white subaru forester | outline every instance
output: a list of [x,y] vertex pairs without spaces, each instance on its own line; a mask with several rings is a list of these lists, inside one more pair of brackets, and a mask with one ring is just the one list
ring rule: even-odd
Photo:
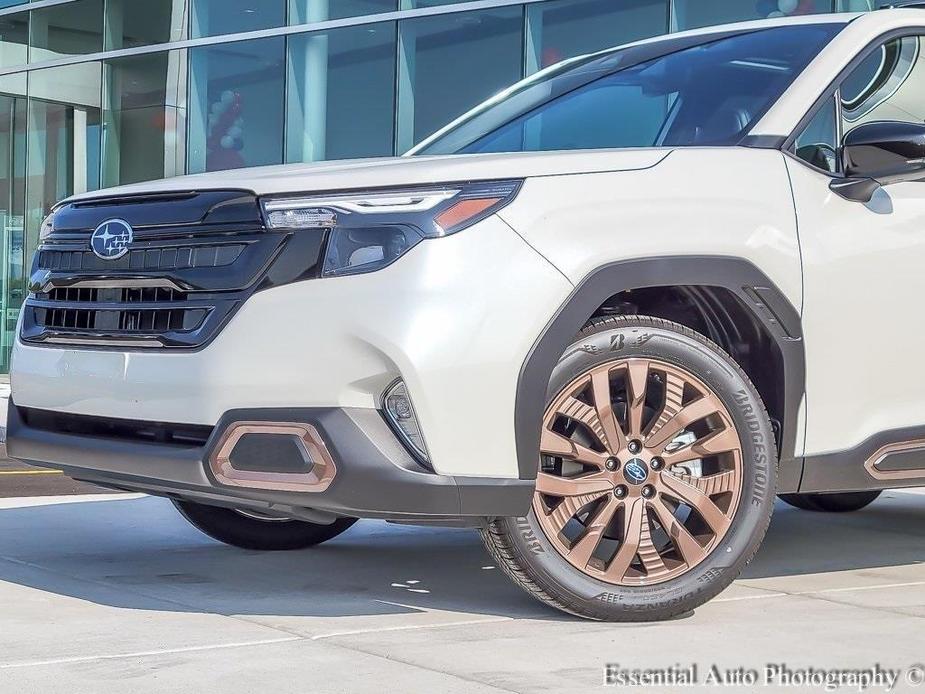
[[925,282],[925,9],[909,8],[732,25],[676,34],[566,61],[522,82],[458,119],[404,157],[264,168],[178,178],[78,196],[58,204],[43,225],[14,354],[7,446],[12,456],[110,487],[168,496],[194,525],[225,543],[257,549],[299,549],[333,538],[359,518],[478,526],[493,557],[531,594],[560,609],[595,619],[651,621],[691,610],[726,587],[755,553],[768,525],[776,493],[803,510],[850,511],[865,507],[885,488],[925,484],[925,333],[909,317]]

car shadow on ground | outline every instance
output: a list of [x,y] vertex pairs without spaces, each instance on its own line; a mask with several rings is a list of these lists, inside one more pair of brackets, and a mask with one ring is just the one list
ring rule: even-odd
[[[536,602],[511,583],[485,551],[475,531],[397,526],[364,520],[340,537],[314,549],[294,552],[265,553],[240,550],[214,543],[186,524],[167,501],[151,498],[128,498],[0,509],[0,581],[118,608],[226,614],[334,617],[436,611],[524,618],[568,619]],[[831,515],[798,511],[779,503],[765,544],[742,577],[757,578],[915,564],[925,561],[922,519],[925,514],[925,496],[890,493],[869,508],[854,514]]]

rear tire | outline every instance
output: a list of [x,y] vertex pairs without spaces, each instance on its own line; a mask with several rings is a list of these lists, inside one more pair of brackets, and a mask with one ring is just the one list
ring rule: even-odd
[[556,366],[548,387],[537,493],[526,517],[491,519],[482,533],[487,549],[512,579],[534,597],[560,610],[591,619],[628,622],[663,620],[692,611],[727,587],[753,557],[768,528],[776,491],[777,455],[771,423],[756,389],[733,359],[708,339],[681,325],[650,317],[628,316],[595,320],[582,330]]
[[244,549],[267,551],[281,551],[302,549],[314,546],[336,537],[348,529],[356,522],[357,518],[340,518],[330,525],[324,525],[289,519],[261,518],[257,515],[228,508],[206,505],[183,500],[173,500],[174,505],[184,518],[203,533],[220,542]]
[[817,512],[827,512],[840,513],[858,511],[868,506],[882,494],[880,490],[872,491],[833,493],[782,494],[778,497],[788,504],[798,509]]

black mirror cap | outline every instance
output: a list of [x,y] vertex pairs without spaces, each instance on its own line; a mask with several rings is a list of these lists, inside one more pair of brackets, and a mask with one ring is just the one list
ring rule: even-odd
[[859,126],[849,131],[844,137],[843,156],[844,171],[847,176],[857,178],[893,179],[920,174],[925,175],[925,123],[914,123],[895,121],[874,121]]

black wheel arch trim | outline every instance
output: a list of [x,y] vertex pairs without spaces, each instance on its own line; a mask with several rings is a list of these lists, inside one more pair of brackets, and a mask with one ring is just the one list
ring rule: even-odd
[[799,408],[803,398],[805,383],[805,357],[800,314],[779,288],[757,267],[745,259],[728,256],[667,256],[614,262],[596,269],[577,284],[571,294],[558,309],[534,344],[521,369],[517,385],[515,407],[515,434],[520,479],[535,479],[538,467],[540,432],[549,379],[556,364],[579,331],[608,298],[623,291],[644,288],[682,286],[718,287],[730,290],[767,330],[780,353],[784,369],[784,415],[782,425],[780,487],[782,491],[798,489],[802,473],[802,460],[795,457]]

